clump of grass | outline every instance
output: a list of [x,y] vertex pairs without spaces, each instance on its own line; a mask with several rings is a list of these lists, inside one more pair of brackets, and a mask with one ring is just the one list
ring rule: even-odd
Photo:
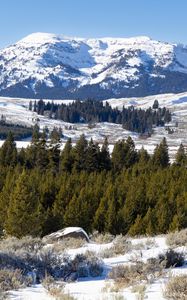
[[156,242],[154,238],[150,238],[146,239],[143,243],[143,241],[132,245],[132,249],[135,250],[148,250],[152,248],[157,247],[157,246]]
[[53,277],[49,276],[46,276],[42,282],[42,284],[44,287],[52,297],[56,300],[74,300],[76,299],[72,296],[64,292],[65,283],[64,282],[60,282],[60,283],[55,281]]
[[174,232],[167,235],[166,242],[168,246],[173,247],[187,246],[187,229],[182,229],[184,230]]
[[57,242],[53,242],[53,246],[52,246],[55,251],[58,252],[63,252],[67,250],[68,249],[76,249],[81,247],[85,245],[85,240],[84,240],[80,238],[67,238]]
[[116,256],[121,255],[125,255],[123,254],[130,252],[132,248],[132,244],[125,236],[119,235],[114,239],[112,246],[100,252],[100,256],[103,258],[107,258]]
[[9,237],[6,239],[4,239],[0,240],[0,251],[5,252],[7,252],[6,253],[11,251],[15,253],[18,252],[22,251],[23,252],[29,252],[36,253],[43,248],[44,244],[40,238],[34,238],[30,236],[26,236],[21,239],[19,239],[15,237]]
[[13,270],[4,269],[0,270],[0,292],[3,293],[10,290],[15,290],[31,285],[31,281],[29,277],[23,276],[21,270]]
[[173,277],[170,279],[166,285],[163,293],[165,298],[171,300],[186,300],[187,298],[187,275],[182,275],[174,277]]
[[109,233],[100,233],[97,231],[95,231],[91,236],[91,240],[96,243],[101,244],[109,243],[113,241],[115,237]]
[[116,282],[115,283],[119,284],[124,287],[128,287],[128,286],[137,284],[141,281],[149,282],[163,275],[164,269],[163,265],[158,262],[158,260],[150,259],[147,263],[139,262],[129,265],[120,265],[113,267],[110,273],[109,274],[109,278],[114,280]]
[[136,293],[137,299],[138,300],[144,300],[145,296],[146,286],[145,284],[138,284],[140,285],[136,285],[132,287],[131,291],[134,293]]

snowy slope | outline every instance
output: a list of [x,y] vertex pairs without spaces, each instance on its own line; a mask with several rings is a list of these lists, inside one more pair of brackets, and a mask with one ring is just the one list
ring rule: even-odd
[[43,33],[35,33],[26,37],[14,44],[0,51],[0,94],[8,96],[21,97],[68,98],[82,98],[93,97],[97,99],[105,99],[111,97],[134,96],[142,96],[166,92],[181,92],[187,89],[187,48],[183,46],[156,41],[144,36],[129,38],[107,38],[93,39],[71,38],[53,34]]
[[[141,298],[135,293],[133,293],[131,287],[127,288],[123,288],[119,291],[115,293],[106,290],[106,286],[108,285],[112,287],[113,282],[107,278],[107,275],[113,266],[132,264],[132,259],[135,258],[139,259],[145,262],[150,258],[156,258],[159,254],[163,254],[168,250],[168,246],[166,244],[166,236],[162,235],[151,239],[147,238],[131,239],[132,245],[136,245],[136,250],[132,250],[124,255],[106,258],[104,260],[104,276],[94,278],[89,277],[80,279],[78,281],[71,283],[66,283],[65,290],[68,293],[77,300],[100,300],[105,299],[109,300],[118,299],[135,300],[139,299],[158,300],[165,300],[163,293],[165,285],[172,274],[175,275],[187,274],[186,264],[182,267],[167,269],[165,275],[157,279],[150,281],[150,283],[146,283],[145,297]],[[45,290],[39,285],[32,286],[33,287],[11,292],[10,300],[30,300],[41,299],[52,300],[53,298],[47,295]],[[85,244],[82,248],[68,250],[67,252],[70,256],[74,256],[79,253],[84,253],[88,250],[94,252],[99,256],[101,252],[107,248],[109,248],[113,245],[112,243],[104,244],[97,244],[92,242]],[[185,253],[186,247],[177,248],[177,251]],[[144,249],[142,249],[142,245],[144,245]]]
[[[133,98],[109,99],[107,100],[112,107],[118,107],[119,109],[125,106],[133,105],[138,108],[147,108],[151,106],[156,98],[159,102],[159,105],[169,108],[172,114],[173,125],[171,124],[174,130],[174,134],[168,134],[164,127],[155,128],[152,137],[142,139],[137,133],[131,132],[124,130],[120,124],[104,123],[97,123],[94,128],[90,129],[87,124],[71,124],[58,120],[50,119],[44,116],[39,116],[35,113],[28,110],[29,104],[29,99],[0,97],[0,114],[6,115],[7,121],[30,126],[38,123],[41,129],[46,126],[51,130],[54,126],[61,127],[65,137],[62,141],[62,149],[68,137],[72,138],[74,144],[80,136],[80,135],[84,133],[87,139],[92,139],[97,142],[102,143],[106,135],[107,136],[110,144],[110,150],[112,151],[115,142],[120,139],[126,139],[130,134],[134,141],[137,149],[139,149],[143,146],[150,153],[152,153],[157,144],[161,141],[164,136],[166,136],[169,147],[170,156],[173,158],[181,142],[187,147],[187,137],[186,133],[187,127],[187,92],[184,93],[176,94],[165,94],[147,97]],[[27,141],[17,141],[18,148],[27,147],[30,141],[26,140]],[[53,100],[58,103],[62,101],[67,104],[74,100]],[[0,147],[3,142],[4,141],[0,141]],[[175,127],[176,123],[178,123],[178,127]]]

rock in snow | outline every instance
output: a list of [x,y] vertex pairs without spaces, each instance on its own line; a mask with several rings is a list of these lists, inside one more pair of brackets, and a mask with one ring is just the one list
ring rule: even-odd
[[84,239],[88,242],[89,242],[89,238],[86,232],[80,227],[67,227],[63,229],[56,232],[52,233],[51,234],[44,237],[44,240],[48,241],[48,240],[52,241],[56,241],[61,240],[65,238],[80,238]]
[[140,97],[153,94],[182,92],[187,90],[187,48],[181,45],[171,44],[150,39],[151,38],[142,36],[130,38],[105,38],[93,39],[71,38],[53,34],[41,33],[35,33],[0,51],[0,95],[4,96],[38,98],[63,99],[79,99],[90,98],[101,99],[140,96]]

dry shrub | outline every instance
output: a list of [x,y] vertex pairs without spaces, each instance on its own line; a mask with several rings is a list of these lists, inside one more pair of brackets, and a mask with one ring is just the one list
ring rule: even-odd
[[126,237],[121,235],[119,235],[114,239],[113,244],[111,247],[104,250],[99,253],[100,257],[104,258],[115,257],[113,256],[123,255],[128,252],[131,251],[132,247],[132,243],[129,241],[128,241]]
[[183,229],[183,230],[168,234],[166,240],[167,245],[171,247],[187,246],[187,229]]
[[44,287],[52,297],[56,300],[74,300],[75,298],[64,292],[65,283],[61,281],[62,282],[56,282],[53,277],[49,276],[46,276],[42,282],[42,284]]
[[13,270],[4,269],[0,270],[0,289],[1,293],[4,292],[11,290],[15,290],[21,288],[31,285],[31,281],[29,277],[23,276],[21,270]]
[[34,238],[30,236],[26,236],[21,239],[19,239],[15,237],[10,237],[6,239],[1,240],[0,243],[0,251],[5,252],[7,252],[11,251],[15,253],[18,251],[25,251],[29,252],[36,253],[41,249],[43,248],[44,244],[40,238]]
[[81,247],[85,245],[85,240],[80,238],[66,238],[57,242],[53,243],[53,249],[57,252],[63,252],[68,249],[76,249]]
[[100,233],[97,231],[96,231],[92,234],[91,239],[92,241],[96,243],[101,244],[109,243],[113,241],[115,237],[109,233]]
[[143,243],[143,241],[132,245],[132,249],[135,250],[147,250],[151,249],[155,247],[157,247],[157,245],[155,239],[151,238],[146,239]]
[[135,293],[137,294],[136,296],[137,300],[144,300],[145,297],[146,285],[142,284],[138,285],[136,285],[132,287],[131,291],[133,292],[131,293]]
[[163,275],[164,268],[163,268],[162,264],[159,263],[158,260],[153,259],[149,259],[147,263],[139,262],[135,263],[137,264],[125,265],[120,265],[113,267],[110,273],[109,274],[109,278],[114,280],[115,282],[119,284],[120,283],[123,287],[127,287],[131,285],[137,284],[139,282],[143,280],[143,281],[150,282]]
[[187,298],[187,275],[179,275],[181,276],[172,277],[168,282],[165,287],[164,292],[164,296],[166,299],[173,300],[186,300]]
[[175,267],[179,267],[183,265],[184,263],[184,254],[179,252],[177,252],[171,249],[170,249],[164,254],[160,254],[158,257],[159,262],[161,263],[165,263],[165,268]]
[[74,271],[75,272],[76,272],[78,277],[85,277],[89,276],[94,277],[101,276],[103,272],[103,261],[97,257],[95,253],[90,251],[86,251],[85,254],[77,254],[72,262],[72,267]]

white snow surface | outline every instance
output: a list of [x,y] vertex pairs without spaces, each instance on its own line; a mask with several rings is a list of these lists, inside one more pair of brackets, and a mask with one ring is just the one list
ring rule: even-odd
[[[167,251],[168,247],[166,244],[166,236],[162,235],[151,239],[153,241],[152,246],[146,245],[148,239],[147,237],[134,239],[130,239],[132,243],[136,245],[140,244],[144,244],[145,246],[143,250],[133,250],[123,255],[104,259],[104,271],[102,277],[93,278],[89,277],[80,279],[78,281],[71,283],[66,283],[65,288],[65,292],[70,294],[78,300],[98,300],[105,299],[112,300],[115,293],[107,292],[103,290],[109,283],[112,287],[113,281],[107,278],[107,275],[111,268],[118,265],[124,265],[131,264],[133,259],[139,259],[145,262],[148,258],[155,257],[162,253],[163,254]],[[168,269],[163,277],[156,279],[151,283],[146,283],[145,299],[152,300],[165,300],[163,293],[165,285],[172,274],[174,275],[187,274],[187,268],[185,264],[184,267]],[[35,285],[35,286],[17,291],[11,291],[11,300],[42,300],[44,299],[49,300],[54,299],[47,295],[45,289],[40,285]],[[102,244],[97,244],[92,242],[90,243],[86,243],[82,248],[68,250],[66,253],[73,257],[79,253],[83,253],[88,250],[93,251],[98,255],[105,249],[111,247],[114,243]],[[137,300],[137,294],[132,292],[131,287],[127,288],[122,288],[118,295],[124,296],[124,299],[131,300]],[[180,247],[175,250],[186,253],[186,247]]]
[[[100,38],[92,39],[65,37],[66,36],[38,32],[40,33],[34,33],[26,37],[14,44],[0,51],[0,63],[2,71],[0,78],[0,84],[3,84],[2,88],[6,88],[23,81],[32,78],[31,86],[35,92],[35,86],[37,82],[43,83],[50,87],[54,87],[50,76],[56,76],[62,80],[62,85],[68,87],[70,80],[78,83],[79,86],[90,84],[102,83],[106,78],[114,78],[115,80],[128,82],[133,81],[138,79],[139,70],[138,67],[152,61],[154,62],[154,67],[168,68],[168,70],[187,73],[187,48],[177,45],[154,40],[145,36],[141,36],[129,38]],[[125,67],[119,63],[122,59],[125,63]],[[72,68],[70,76],[67,66]],[[157,78],[160,74],[152,74]],[[75,70],[79,70],[78,74]]]

